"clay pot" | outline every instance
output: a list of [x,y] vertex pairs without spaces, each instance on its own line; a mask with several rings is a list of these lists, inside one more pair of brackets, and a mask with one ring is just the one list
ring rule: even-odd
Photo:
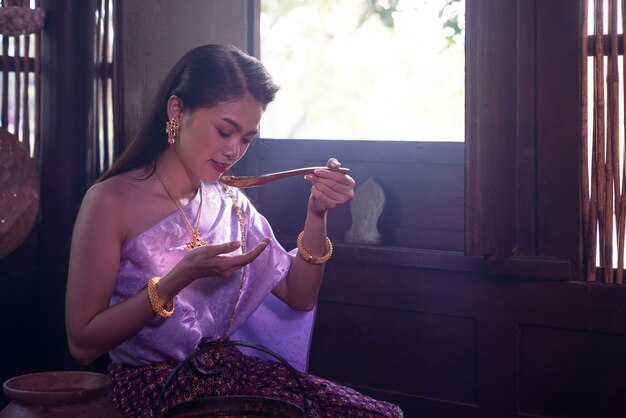
[[91,417],[95,418],[108,417],[118,418],[122,416],[104,396],[108,389],[110,384],[108,376],[99,373],[76,371],[57,371],[21,375],[5,381],[2,389],[11,402],[0,412],[0,418],[80,417]]

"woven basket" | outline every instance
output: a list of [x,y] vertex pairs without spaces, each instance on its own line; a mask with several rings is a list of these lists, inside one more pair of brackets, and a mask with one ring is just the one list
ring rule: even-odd
[[19,141],[17,137],[4,129],[0,128],[0,258],[4,257],[16,249],[26,238],[32,229],[36,219],[39,207],[40,187],[36,164],[26,149]]

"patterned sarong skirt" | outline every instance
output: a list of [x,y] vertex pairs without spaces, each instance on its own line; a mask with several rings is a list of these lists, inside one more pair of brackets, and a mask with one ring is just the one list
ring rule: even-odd
[[398,418],[403,416],[400,408],[390,403],[373,399],[352,389],[309,374],[299,373],[303,388],[298,385],[288,368],[279,362],[245,355],[234,346],[213,349],[202,354],[199,368],[188,364],[181,368],[165,392],[161,403],[161,391],[176,364],[162,363],[139,367],[125,366],[110,361],[108,372],[113,384],[106,396],[124,417],[158,417],[160,413],[180,403],[200,398],[219,396],[256,396],[280,400],[300,406],[304,406],[302,388],[309,404],[307,417],[387,417]]

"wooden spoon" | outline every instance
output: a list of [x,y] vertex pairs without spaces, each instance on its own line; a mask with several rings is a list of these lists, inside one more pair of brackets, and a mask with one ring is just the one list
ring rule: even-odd
[[350,171],[350,169],[342,167],[338,168],[318,167],[308,167],[306,168],[302,168],[278,172],[254,176],[229,176],[227,175],[221,176],[220,181],[227,185],[240,188],[245,188],[254,187],[272,182],[276,180],[299,175],[311,174],[318,169],[326,169],[326,170],[339,172],[347,175]]

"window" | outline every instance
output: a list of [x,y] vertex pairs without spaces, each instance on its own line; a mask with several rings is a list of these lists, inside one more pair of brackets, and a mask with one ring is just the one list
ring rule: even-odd
[[[587,23],[587,33],[583,34],[581,47],[585,55],[581,62],[582,92],[581,112],[582,120],[582,149],[581,160],[583,164],[581,175],[584,249],[587,280],[594,281],[600,279],[608,283],[623,284],[624,266],[624,239],[626,227],[626,214],[623,209],[626,199],[623,188],[624,176],[624,108],[623,11],[619,2],[602,2],[589,0],[583,2],[583,23]],[[596,277],[596,267],[601,267],[600,277]]]
[[[31,157],[37,159],[39,148],[39,116],[40,54],[40,38],[39,31],[32,34],[24,34],[16,36],[0,35],[2,50],[0,65],[2,69],[2,76],[0,80],[1,100],[0,125],[17,136],[30,152]],[[29,16],[35,13],[35,9],[39,6],[39,1],[32,0],[23,5],[16,3],[7,2],[7,6],[29,8]]]
[[[239,174],[248,175],[322,164],[331,156],[337,157],[361,186],[372,177],[385,193],[385,208],[376,225],[382,237],[381,245],[369,247],[381,254],[389,254],[407,249],[409,259],[415,250],[441,250],[461,254],[464,247],[464,42],[455,31],[442,29],[444,25],[463,27],[465,1],[357,1],[343,2],[306,0],[294,2],[261,0],[258,26],[266,29],[254,31],[265,36],[259,40],[261,58],[282,88],[275,102],[269,106],[261,125],[261,139],[253,144],[254,150],[248,153]],[[401,46],[390,52],[398,52],[403,64],[385,65],[376,68],[384,73],[383,81],[375,88],[368,87],[381,80],[359,78],[357,84],[347,87],[356,73],[365,78],[368,64],[351,65],[353,61],[367,58],[377,66],[384,61],[375,55],[391,56],[384,47],[394,42],[378,43],[377,36],[395,36],[388,20],[392,17],[396,33],[412,30],[403,19],[415,18],[430,9],[433,28],[440,36],[435,39],[413,39],[414,46],[421,43],[431,47],[432,54],[456,54],[458,61],[448,67],[458,69],[457,78],[440,78],[447,82],[454,79],[457,87],[448,89],[457,105],[442,106],[429,114],[417,104],[419,93],[407,93],[407,84],[423,82],[417,77],[391,89],[397,73],[407,75],[416,67],[441,69],[428,64],[408,39],[398,41]],[[250,190],[250,194],[260,211],[267,216],[279,239],[288,240],[299,234],[306,206],[297,205],[286,210],[283,197],[288,196],[295,202],[306,202],[308,189],[294,179]],[[274,65],[266,43],[274,36],[281,42],[286,38],[297,38],[291,26],[281,26],[291,18],[275,14],[276,23],[266,21],[268,8],[275,10],[289,3],[293,4],[297,30],[312,31],[302,39],[316,39],[334,32],[332,43],[324,47],[293,45],[279,51]],[[328,224],[329,235],[339,249],[353,218],[348,204],[332,211]],[[315,80],[296,72],[283,72],[282,65],[323,73],[317,80],[326,83],[340,81],[338,86],[313,87],[306,84]],[[360,52],[336,69],[327,66],[348,54],[337,48],[353,43],[353,38],[364,40],[356,48]],[[451,108],[457,119],[456,128],[446,131],[451,124],[445,115]],[[380,6],[365,20],[363,5]],[[289,78],[284,74],[294,74],[303,79],[295,81],[290,94]],[[359,106],[374,106],[373,110],[362,109],[349,116],[350,108]],[[429,134],[419,128],[435,125],[439,132]],[[366,99],[367,89],[384,95]],[[434,113],[438,113],[439,123],[430,124]],[[398,105],[401,100],[414,101],[409,106]],[[368,132],[360,127],[368,123],[373,129]],[[307,47],[315,53],[300,55]],[[402,93],[400,98],[387,98],[391,94]],[[298,28],[313,21],[314,27]],[[454,43],[447,49],[448,35]],[[319,125],[308,123],[313,119],[321,121]],[[280,108],[286,109],[286,116],[280,115]],[[336,71],[347,71],[344,75],[337,76]],[[322,99],[331,99],[327,104],[320,104]],[[304,98],[307,92],[314,98]],[[427,119],[418,120],[426,113]],[[312,104],[317,97],[320,103]],[[443,10],[442,19],[437,16]]]
[[271,138],[446,141],[464,141],[464,0],[381,0],[371,1],[353,0],[344,2],[311,0],[292,2],[261,0],[261,59],[280,85],[279,99],[269,107],[263,121],[263,136]]
[[95,179],[108,168],[117,152],[121,149],[120,139],[121,135],[117,136],[117,144],[114,132],[114,101],[113,93],[114,71],[113,60],[114,56],[115,12],[115,0],[98,0],[96,5],[95,16],[94,60],[96,67],[94,82],[94,99],[93,106],[94,112],[93,141],[90,147],[89,176]]

